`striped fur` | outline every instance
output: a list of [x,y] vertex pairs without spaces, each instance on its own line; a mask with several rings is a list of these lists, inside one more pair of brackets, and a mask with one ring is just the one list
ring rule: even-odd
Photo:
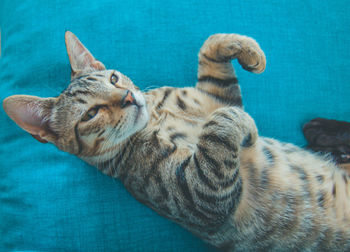
[[[257,73],[263,72],[266,63],[264,54],[254,39],[234,34],[217,34],[210,37],[204,44],[199,53],[198,81],[196,87],[179,88],[163,87],[142,94],[127,77],[116,71],[100,69],[103,64],[99,64],[91,55],[85,56],[84,60],[89,60],[87,70],[74,69],[72,84],[58,97],[50,101],[55,103],[44,110],[51,115],[45,127],[55,134],[57,138],[49,138],[43,134],[39,135],[63,150],[77,155],[110,176],[120,179],[133,196],[159,213],[186,228],[210,244],[228,251],[350,251],[350,177],[329,159],[301,149],[295,146],[259,136],[254,121],[242,108],[241,91],[230,60],[237,59],[244,69]],[[31,128],[21,122],[11,108],[21,97],[9,98],[4,104],[6,111],[20,126],[31,133]],[[134,93],[137,104],[123,109],[121,105],[128,90]],[[95,116],[95,109],[87,116],[94,117],[86,122],[81,120],[91,108],[98,106],[98,112]],[[118,83],[111,85],[112,75],[118,75]],[[84,64],[72,64],[77,67],[84,68]],[[76,38],[67,43],[79,43]],[[79,46],[67,46],[68,48],[86,48]],[[95,64],[99,67],[91,71]],[[137,113],[135,106],[140,108]]]

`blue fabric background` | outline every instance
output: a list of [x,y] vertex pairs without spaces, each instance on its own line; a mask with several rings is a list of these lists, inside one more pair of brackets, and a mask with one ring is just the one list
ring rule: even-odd
[[[196,79],[197,53],[201,45],[210,34],[221,32],[233,32],[252,36],[259,42],[267,57],[267,69],[262,75],[254,75],[236,67],[242,88],[246,109],[255,119],[261,135],[273,137],[300,145],[305,144],[300,127],[315,116],[350,121],[350,73],[349,69],[350,57],[350,6],[347,0],[327,1],[323,0],[223,1],[167,0],[89,1],[57,0],[47,1],[1,0],[0,5],[0,19],[2,51],[0,62],[0,99],[15,94],[28,94],[40,96],[56,96],[68,85],[70,77],[70,70],[64,44],[64,32],[69,29],[76,34],[92,53],[108,67],[117,69],[129,76],[141,88],[169,85],[181,86],[194,85]],[[53,146],[41,144],[17,127],[0,108],[0,250],[91,251],[115,250],[124,251],[207,251],[214,250],[183,229],[153,212],[133,199],[120,184],[74,157],[59,151]]]

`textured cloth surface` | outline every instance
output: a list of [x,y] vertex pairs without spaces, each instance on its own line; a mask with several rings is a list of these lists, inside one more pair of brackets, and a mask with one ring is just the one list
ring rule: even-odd
[[[227,1],[129,0],[125,1],[115,0],[83,1],[67,0],[58,1],[0,0],[1,49],[0,70],[0,99],[15,94],[27,94],[41,96],[56,96],[68,85],[70,77],[70,70],[64,44],[64,31],[69,30],[76,34],[91,52],[109,68],[117,69],[128,76],[142,88],[168,85],[187,86],[195,84],[197,68],[197,54],[201,45],[210,34],[221,32],[238,33],[254,37],[267,55],[267,69],[262,75],[255,75],[244,71],[234,62],[242,88],[245,107],[256,121],[260,134],[301,145],[305,144],[301,129],[303,124],[313,118],[318,117],[350,121],[350,73],[348,69],[350,61],[350,6],[346,0],[328,1],[321,0]],[[72,156],[61,152],[49,144],[41,144],[19,128],[0,110],[0,251],[16,250],[67,251],[210,251],[214,249],[177,225],[161,217],[132,198],[119,182],[101,174],[95,169]]]

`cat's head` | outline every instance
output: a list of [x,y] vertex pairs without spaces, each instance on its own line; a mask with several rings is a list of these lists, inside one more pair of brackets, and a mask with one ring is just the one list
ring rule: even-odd
[[115,70],[106,70],[105,66],[94,58],[73,33],[66,32],[65,37],[66,45],[71,67],[71,84],[58,97],[46,98],[24,95],[16,95],[6,98],[3,102],[3,107],[10,118],[16,122],[19,126],[41,142],[50,142],[56,145],[59,149],[79,156],[90,161],[95,158],[102,159],[112,154],[120,143],[146,126],[148,117],[144,96],[128,77]]

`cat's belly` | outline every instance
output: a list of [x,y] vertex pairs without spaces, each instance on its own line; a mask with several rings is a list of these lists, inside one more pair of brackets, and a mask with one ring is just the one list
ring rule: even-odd
[[193,118],[186,116],[180,116],[174,117],[167,115],[167,120],[165,121],[160,129],[158,136],[167,140],[174,144],[179,148],[185,148],[194,149],[198,141],[198,138],[201,131],[202,126],[204,123],[204,119],[200,118]]

